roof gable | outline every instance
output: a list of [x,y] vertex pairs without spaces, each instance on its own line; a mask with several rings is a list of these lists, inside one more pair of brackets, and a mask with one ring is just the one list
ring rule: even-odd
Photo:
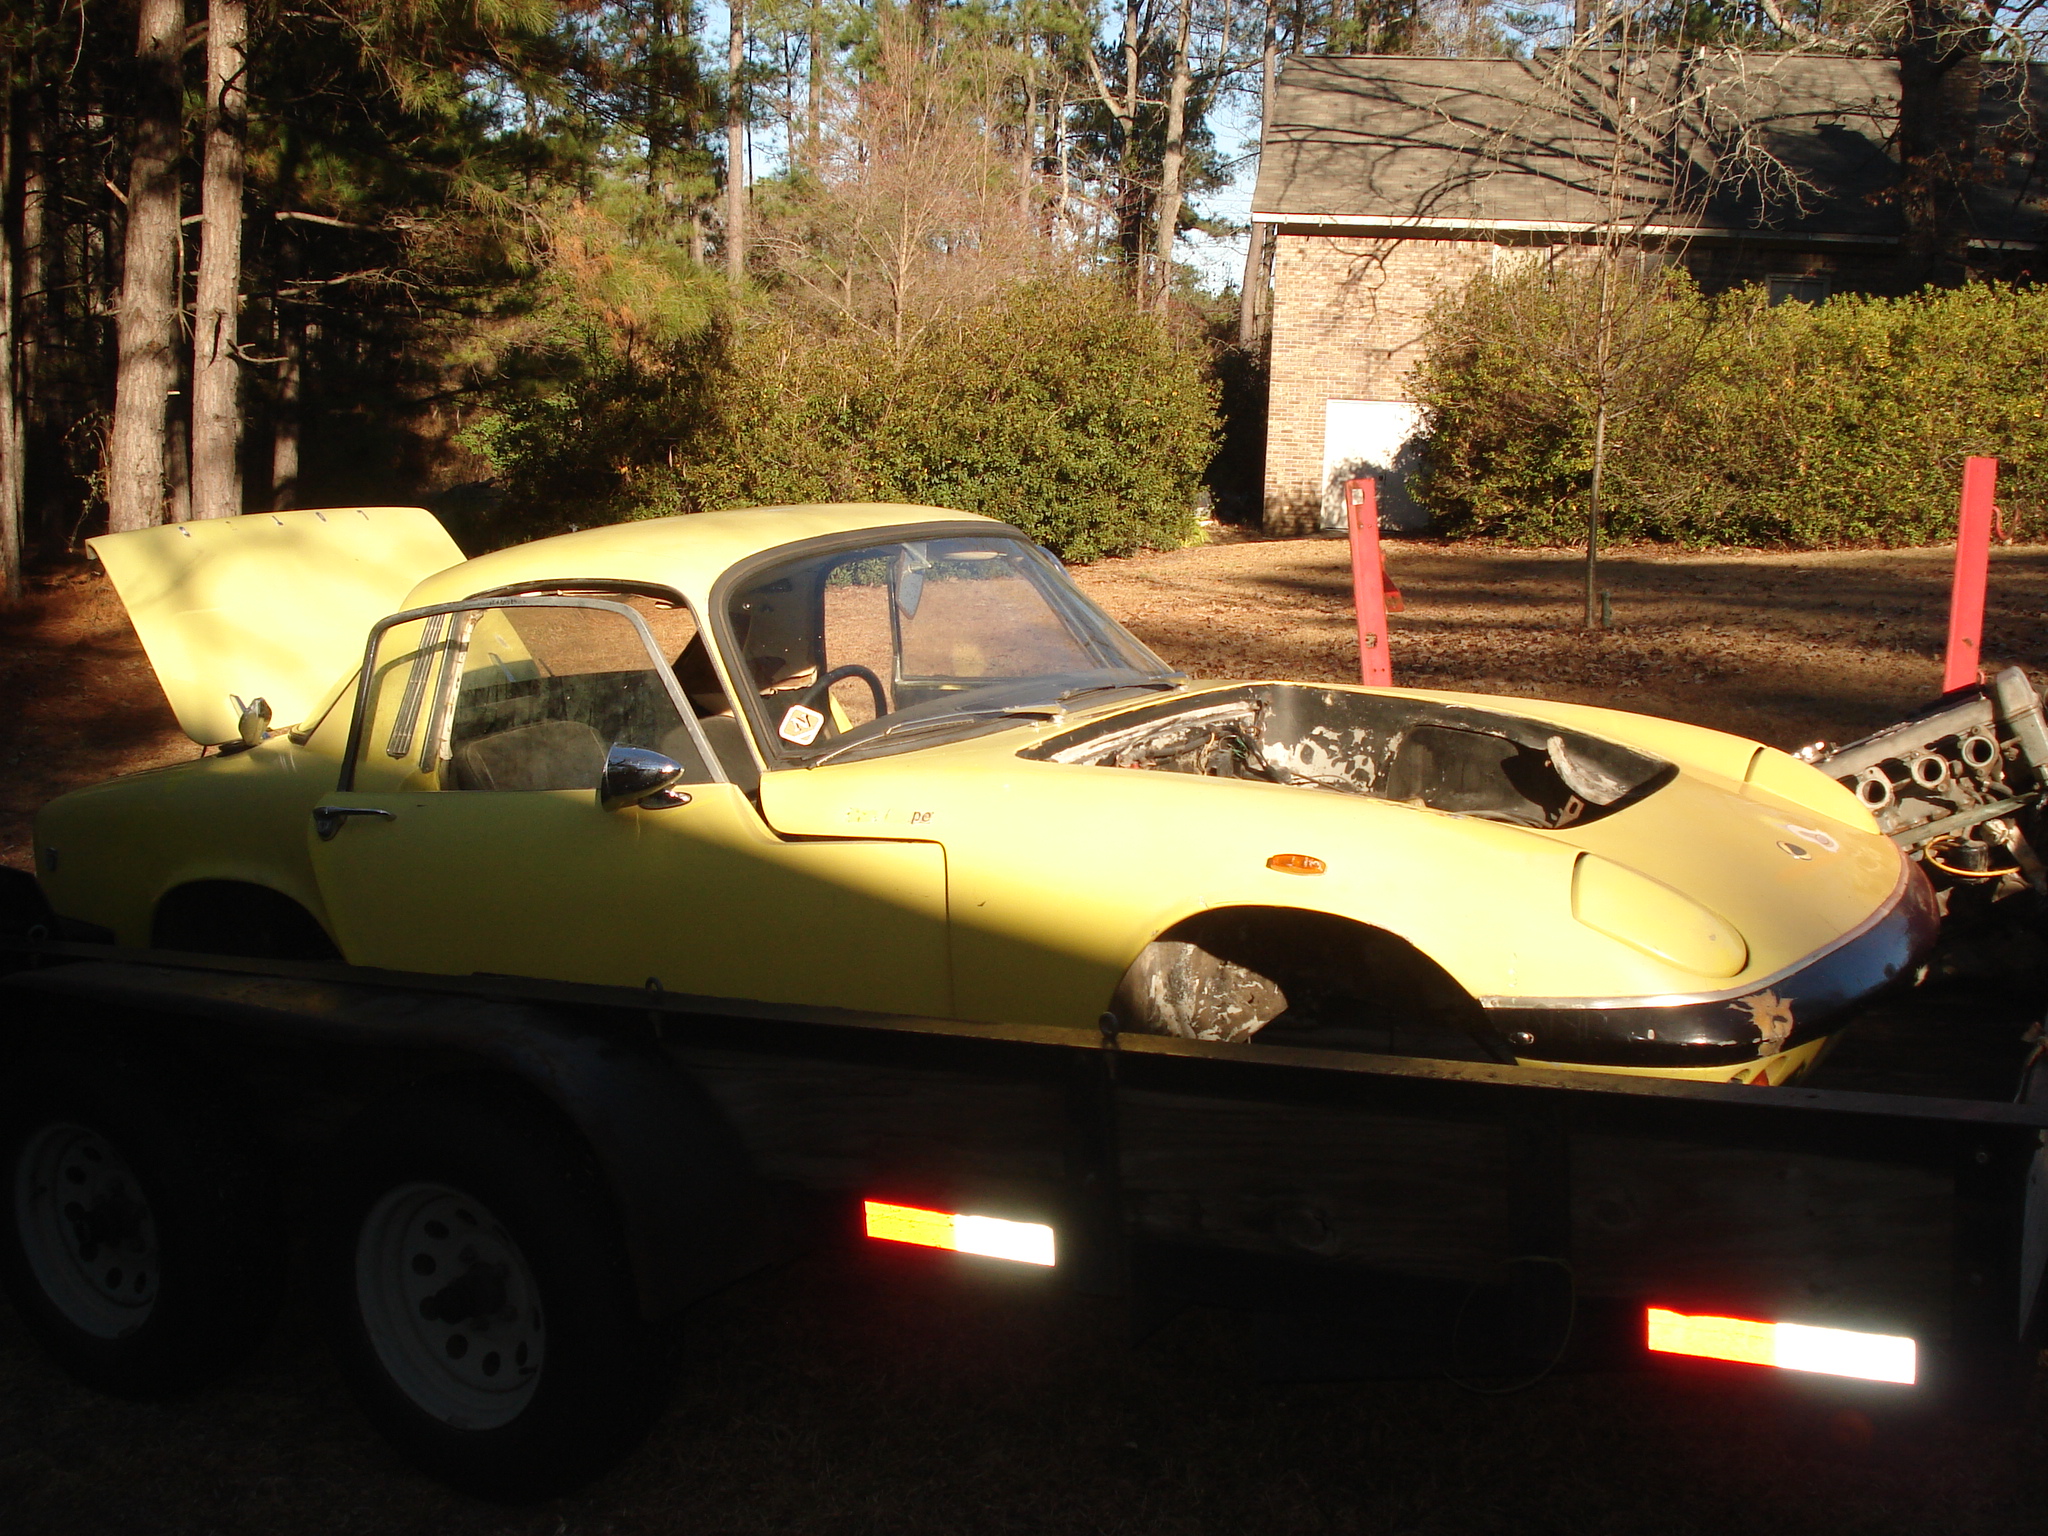
[[[1255,218],[1288,224],[1568,230],[1607,225],[1699,234],[1773,233],[1788,238],[1890,240],[1898,236],[1897,165],[1888,146],[1899,116],[1897,68],[1888,60],[1710,50],[1666,51],[1630,56],[1605,51],[1542,55],[1526,60],[1392,57],[1290,57],[1280,76],[1254,200]],[[2013,100],[2014,70],[2000,69],[1985,91],[1981,162],[1992,174],[1971,196],[1979,239],[2036,240],[2048,225],[2034,181],[2034,134]],[[2035,75],[2037,100],[2048,72]]]

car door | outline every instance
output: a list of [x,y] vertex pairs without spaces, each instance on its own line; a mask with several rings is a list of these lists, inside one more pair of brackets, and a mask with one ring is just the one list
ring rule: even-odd
[[[323,800],[310,833],[313,862],[336,938],[351,963],[444,974],[495,973],[931,1015],[948,1012],[943,854],[934,844],[851,839],[790,842],[774,836],[714,755],[664,656],[647,619],[626,604],[579,597],[523,597],[403,615],[380,626],[361,686],[341,788]],[[606,812],[594,793],[607,749],[615,743],[660,751],[684,770],[671,804]]]

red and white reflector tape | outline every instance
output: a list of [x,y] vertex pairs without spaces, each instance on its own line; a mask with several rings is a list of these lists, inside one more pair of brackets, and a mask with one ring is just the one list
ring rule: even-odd
[[1045,1266],[1055,1264],[1054,1234],[1052,1226],[979,1216],[955,1214],[864,1200],[866,1235],[873,1238]]
[[1707,1315],[1688,1315],[1653,1307],[1647,1309],[1648,1349],[1655,1351],[1876,1381],[1912,1384],[1916,1381],[1917,1349],[1914,1339],[1787,1323],[1770,1323]]

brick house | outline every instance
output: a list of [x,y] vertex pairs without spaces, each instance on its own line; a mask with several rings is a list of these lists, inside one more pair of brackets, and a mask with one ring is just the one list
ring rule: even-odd
[[[1267,532],[1293,534],[1342,527],[1341,481],[1354,473],[1381,475],[1382,518],[1390,528],[1419,528],[1427,520],[1403,488],[1418,449],[1420,416],[1405,383],[1420,354],[1426,315],[1439,296],[1504,261],[1547,260],[1617,230],[1689,268],[1708,291],[1764,280],[1776,299],[1819,300],[1836,291],[1885,291],[1894,281],[1901,236],[1889,142],[1897,117],[1897,68],[1890,60],[1666,51],[1631,57],[1601,52],[1518,60],[1372,56],[1288,58],[1277,83],[1251,214],[1271,238],[1270,399],[1262,518]],[[1994,79],[1984,92],[1971,247],[1986,275],[2023,276],[2048,238],[2048,207],[2035,183],[2034,124],[2015,104],[2012,75]],[[2036,69],[2031,99],[2048,102],[2048,70]]]

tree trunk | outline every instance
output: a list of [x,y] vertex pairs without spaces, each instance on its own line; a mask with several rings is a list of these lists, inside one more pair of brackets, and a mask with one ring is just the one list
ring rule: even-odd
[[119,307],[116,395],[106,466],[110,532],[128,531],[159,524],[165,511],[166,405],[176,379],[175,347],[178,315],[179,179],[184,12],[182,0],[140,0],[137,54],[136,122],[127,197],[127,216]]
[[1897,142],[1901,168],[1900,206],[1905,228],[1899,286],[1907,291],[1924,285],[1955,286],[1967,280],[1970,224],[1966,195],[1973,178],[1984,56],[1992,40],[1977,11],[1950,0],[1907,0],[1897,51],[1901,95]]
[[17,214],[20,165],[15,132],[16,118],[24,105],[24,92],[0,91],[0,600],[11,606],[22,596],[22,535],[25,498],[25,431],[18,388],[20,347],[19,310],[16,282],[21,244]]
[[1049,243],[1062,241],[1066,226],[1069,191],[1069,159],[1067,125],[1067,96],[1064,82],[1055,74],[1053,90],[1043,98],[1045,114],[1044,142],[1048,150],[1045,173],[1047,191],[1041,207],[1042,232]]
[[1036,172],[1038,163],[1037,130],[1040,106],[1036,70],[1035,39],[1027,29],[1022,39],[1023,69],[1023,100],[1019,120],[1018,216],[1027,227],[1035,224],[1034,201],[1038,194]]
[[[1619,253],[1612,243],[1599,247],[1600,279],[1596,325],[1594,366],[1595,394],[1594,451],[1588,512],[1586,572],[1586,628],[1599,628],[1598,559],[1607,435],[1616,380],[1616,282],[1619,275]],[[1618,185],[1621,135],[1615,134],[1616,185]]]
[[[1269,225],[1254,222],[1250,228],[1244,272],[1241,284],[1237,345],[1247,349],[1256,344],[1261,331],[1267,250],[1272,237]],[[1277,20],[1274,5],[1268,4],[1265,21],[1261,68],[1260,142],[1262,150],[1270,133],[1272,104],[1276,83],[1278,39]]]
[[821,6],[814,1],[807,13],[807,101],[805,145],[806,163],[814,167],[822,140],[822,119],[825,73],[824,38]]
[[1144,235],[1141,216],[1142,200],[1136,174],[1135,120],[1139,98],[1141,57],[1139,0],[1124,0],[1120,51],[1123,69],[1120,97],[1114,108],[1117,125],[1117,210],[1120,244],[1131,267],[1138,300],[1141,308],[1145,297],[1143,253]]
[[1191,85],[1189,54],[1193,0],[1180,0],[1167,107],[1166,135],[1161,170],[1161,188],[1158,202],[1153,305],[1160,314],[1166,314],[1171,296],[1178,221],[1182,203],[1185,150],[1186,105]]
[[35,472],[38,453],[48,455],[47,431],[50,414],[44,399],[43,355],[59,312],[51,299],[52,273],[62,271],[61,228],[47,216],[54,198],[55,168],[48,153],[48,137],[59,118],[60,86],[47,78],[22,103],[16,123],[20,189],[16,286],[16,404],[21,416],[23,480],[20,539],[24,553],[35,542],[36,500],[44,476]]
[[671,215],[676,205],[679,139],[676,105],[678,97],[674,51],[675,18],[669,0],[656,0],[650,7],[646,44],[644,111],[641,127],[646,145],[646,166],[648,193],[660,207]]
[[746,156],[744,99],[742,86],[745,46],[745,0],[729,0],[728,72],[726,126],[727,148],[727,169],[725,247],[727,277],[736,288],[744,283],[746,272]]
[[1609,414],[1608,402],[1603,398],[1596,403],[1594,429],[1594,453],[1587,521],[1586,591],[1585,628],[1600,627],[1601,614],[1598,590],[1598,564],[1601,505]]
[[281,361],[278,365],[272,418],[271,489],[269,504],[272,510],[289,510],[298,500],[302,419],[304,328],[294,320],[280,312],[276,324],[276,338]]
[[209,0],[205,147],[202,190],[201,246],[195,303],[192,412],[192,515],[197,518],[229,517],[242,512],[238,338],[246,116],[246,0]]
[[191,464],[189,414],[182,406],[189,406],[189,395],[181,400],[174,394],[167,414],[164,471],[165,501],[165,521],[178,524],[192,520]]

